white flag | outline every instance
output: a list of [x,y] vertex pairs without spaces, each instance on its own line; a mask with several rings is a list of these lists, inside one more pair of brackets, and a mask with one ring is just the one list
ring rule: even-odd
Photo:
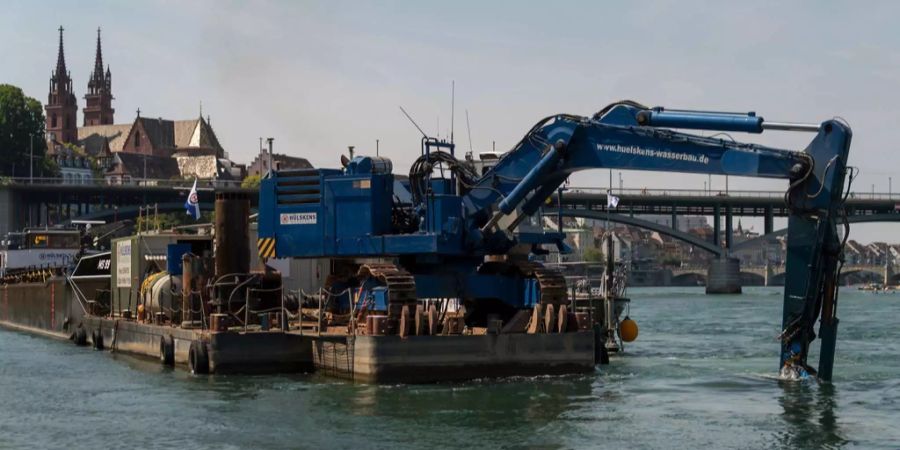
[[200,217],[200,210],[197,192],[197,181],[195,178],[192,188],[184,205],[187,214],[192,216],[197,221]]
[[613,195],[608,191],[607,192],[607,208],[614,207],[614,208],[618,206],[620,198]]

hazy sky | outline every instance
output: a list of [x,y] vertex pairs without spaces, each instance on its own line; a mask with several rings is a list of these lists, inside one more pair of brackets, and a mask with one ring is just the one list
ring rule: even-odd
[[[103,28],[104,60],[112,70],[117,123],[130,123],[139,107],[143,116],[176,119],[197,117],[200,103],[231,158],[246,163],[257,153],[259,136],[275,136],[276,152],[306,157],[318,167],[338,166],[338,156],[349,145],[373,154],[376,138],[381,140],[381,154],[393,158],[396,172],[405,172],[419,151],[419,134],[397,109],[402,104],[428,133],[450,134],[450,80],[456,81],[455,137],[462,150],[468,149],[465,110],[469,111],[473,148],[477,151],[510,149],[538,119],[554,113],[590,114],[614,100],[629,98],[654,106],[756,112],[769,120],[817,122],[839,115],[849,121],[855,134],[849,162],[862,170],[854,190],[887,192],[889,177],[900,173],[897,146],[900,93],[900,2],[717,2],[713,1],[563,2],[410,1],[406,2],[281,2],[243,1],[42,2],[6,0],[0,18],[0,82],[21,86],[29,95],[46,102],[48,78],[56,63],[57,27],[65,26],[66,59],[81,107],[93,62],[97,26]],[[702,189],[707,177],[630,171],[622,174],[626,187]],[[813,135],[772,132],[759,136],[735,134],[736,139],[801,150]],[[854,239],[900,241],[900,224],[855,226]],[[786,189],[784,182],[730,178],[730,189]],[[592,171],[575,177],[575,186],[605,186],[609,173]],[[724,189],[724,178],[713,177],[713,188]]]

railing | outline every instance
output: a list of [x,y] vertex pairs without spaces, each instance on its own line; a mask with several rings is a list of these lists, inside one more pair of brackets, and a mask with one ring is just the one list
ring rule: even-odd
[[[1,177],[0,186],[104,186],[182,188],[189,189],[193,186],[194,180],[153,179],[133,178],[125,180],[101,178],[81,179],[76,180],[57,177],[30,178],[26,177]],[[197,180],[197,188],[240,187],[241,182],[234,180]]]
[[[771,198],[780,199],[784,197],[785,191],[739,190],[731,190],[675,189],[654,189],[616,188],[610,190],[608,188],[582,187],[573,186],[566,189],[563,194],[564,198],[568,194],[581,194],[604,195],[609,191],[614,195],[619,196],[677,197],[724,197],[747,198]],[[900,193],[870,192],[851,192],[847,199],[900,201]]]
[[[92,186],[127,186],[190,188],[193,184],[193,180],[152,179],[133,178],[125,181],[115,179],[99,178],[76,180],[68,180],[58,177],[49,178],[9,177],[0,177],[0,186],[11,185],[21,185],[52,186],[56,185],[75,186],[83,185]],[[784,197],[785,191],[743,190],[664,189],[613,188],[610,192],[617,196],[676,197],[719,197],[780,199]],[[847,199],[865,200],[900,201],[900,193],[870,192],[851,192]],[[240,187],[240,181],[232,180],[198,180],[198,188],[235,187]],[[594,187],[579,187],[575,186],[566,188],[563,195],[576,194],[605,195],[609,189]]]

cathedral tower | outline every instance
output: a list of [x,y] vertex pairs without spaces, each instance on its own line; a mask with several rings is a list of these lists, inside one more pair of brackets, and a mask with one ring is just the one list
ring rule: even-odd
[[114,123],[113,120],[114,110],[111,105],[113,97],[111,93],[111,73],[108,66],[104,69],[102,55],[100,30],[98,27],[97,34],[97,44],[94,68],[88,83],[88,92],[85,98],[86,104],[83,110],[84,114],[84,126],[103,125],[109,125]]
[[58,57],[56,69],[52,74],[50,80],[50,89],[47,103],[45,107],[46,115],[46,129],[49,140],[64,143],[75,143],[77,139],[77,129],[76,116],[78,107],[76,98],[73,93],[72,82],[70,75],[66,68],[63,43],[63,28],[60,26]]

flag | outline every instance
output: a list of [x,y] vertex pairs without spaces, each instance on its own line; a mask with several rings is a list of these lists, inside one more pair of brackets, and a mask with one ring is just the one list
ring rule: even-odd
[[187,214],[192,216],[197,221],[200,217],[200,211],[198,198],[197,191],[197,180],[195,179],[193,186],[184,205]]
[[613,196],[610,191],[607,191],[607,208],[613,207],[617,207],[619,202],[619,197]]

